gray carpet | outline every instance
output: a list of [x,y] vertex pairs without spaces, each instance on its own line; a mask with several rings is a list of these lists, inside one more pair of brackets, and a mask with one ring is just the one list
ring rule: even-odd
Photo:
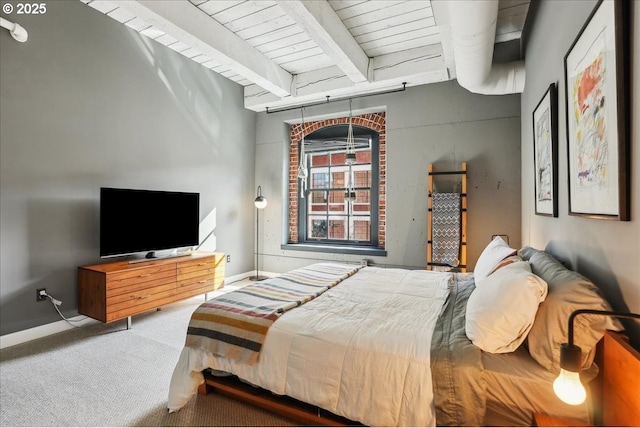
[[[166,408],[169,380],[183,345],[190,314],[204,299],[194,298],[150,312],[133,317],[132,329],[127,331],[124,320],[110,324],[97,324],[71,330],[23,344],[0,350],[0,426],[253,426],[291,426],[295,424],[286,419],[217,394],[195,397],[180,411],[169,414]],[[235,287],[225,286],[226,292]]]

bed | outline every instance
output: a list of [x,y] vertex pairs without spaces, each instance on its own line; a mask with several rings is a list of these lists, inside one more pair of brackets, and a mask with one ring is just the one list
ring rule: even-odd
[[[196,339],[196,312],[205,313],[219,303],[214,299],[206,302],[194,313],[186,343],[172,376],[168,402],[169,412],[177,411],[189,401],[204,381],[203,372],[236,376],[246,384],[270,391],[273,397],[286,396],[361,424],[380,426],[432,426],[531,425],[533,413],[544,413],[586,422],[591,422],[591,405],[569,406],[554,397],[551,384],[556,375],[559,356],[553,348],[556,341],[564,341],[562,327],[566,322],[565,311],[576,305],[580,307],[610,308],[596,288],[585,278],[567,269],[545,252],[526,248],[517,253],[506,244],[493,242],[483,251],[473,274],[367,267],[329,263],[314,264],[264,282],[266,288],[294,282],[286,278],[300,278],[325,269],[346,269],[346,274],[309,298],[292,300],[296,303],[276,315],[261,339],[257,356],[225,350],[211,345],[210,337]],[[525,303],[512,315],[499,314],[502,324],[520,324],[517,339],[496,328],[496,321],[483,307],[481,290],[496,290],[506,297],[492,298],[490,312],[503,301],[514,303],[513,299],[501,287],[523,288]],[[595,376],[598,368],[592,363],[596,344],[607,329],[620,330],[613,320],[587,320],[575,339],[585,351],[584,369],[587,381]],[[518,280],[512,281],[516,267]],[[504,336],[501,344],[495,339]]]

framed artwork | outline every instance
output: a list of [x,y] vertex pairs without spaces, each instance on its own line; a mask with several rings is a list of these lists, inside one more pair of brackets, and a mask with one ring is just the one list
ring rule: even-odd
[[557,118],[557,94],[555,82],[549,87],[533,112],[534,155],[535,213],[541,215],[557,217],[558,207],[557,191],[558,187],[557,167],[558,163],[558,148],[557,137],[558,133]]
[[564,58],[565,76],[568,162],[569,214],[599,218],[628,221],[630,217],[630,139],[629,116],[630,106],[629,81],[629,2],[625,0],[600,1],[596,6]]

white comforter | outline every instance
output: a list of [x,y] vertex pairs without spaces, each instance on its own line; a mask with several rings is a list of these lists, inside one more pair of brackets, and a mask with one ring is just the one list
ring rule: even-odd
[[451,273],[367,267],[314,300],[284,314],[275,322],[268,332],[258,363],[252,366],[240,364],[197,349],[185,348],[182,352],[171,380],[168,403],[169,411],[176,411],[185,405],[203,381],[202,371],[207,368],[230,372],[249,382],[281,395],[286,395],[371,426],[435,426],[435,415],[430,364],[430,346],[435,324],[446,300]]

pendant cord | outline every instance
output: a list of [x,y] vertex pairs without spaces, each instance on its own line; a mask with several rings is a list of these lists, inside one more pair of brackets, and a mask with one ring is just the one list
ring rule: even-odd
[[304,198],[307,186],[308,173],[306,165],[305,142],[304,109],[304,107],[301,107],[301,111],[302,121],[301,127],[302,137],[300,145],[300,151],[299,155],[300,159],[298,169],[298,176],[301,180],[300,185],[300,197]]

